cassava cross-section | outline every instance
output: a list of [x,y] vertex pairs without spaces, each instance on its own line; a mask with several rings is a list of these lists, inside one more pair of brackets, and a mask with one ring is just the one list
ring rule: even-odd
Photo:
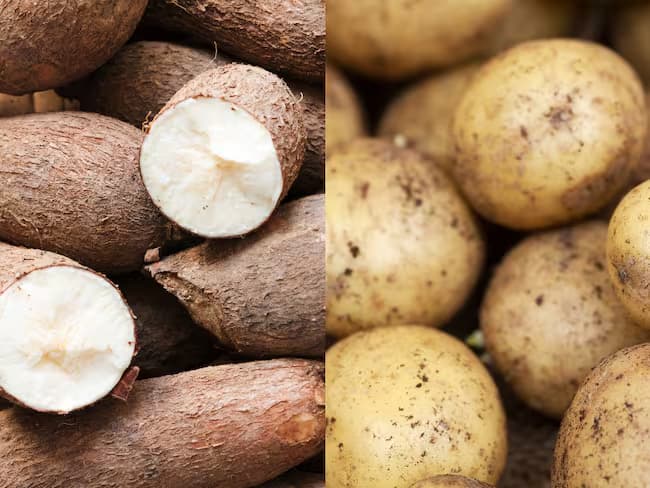
[[13,402],[39,411],[65,413],[90,405],[110,393],[120,380],[131,361],[135,348],[135,323],[130,311],[120,292],[105,278],[60,255],[0,243],[0,392]]
[[300,104],[286,84],[274,74],[253,66],[231,64],[202,73],[188,83],[175,94],[152,123],[141,150],[140,167],[144,183],[154,202],[166,216],[181,227],[195,234],[210,238],[232,237],[247,234],[265,222],[296,179],[304,158],[306,136]]

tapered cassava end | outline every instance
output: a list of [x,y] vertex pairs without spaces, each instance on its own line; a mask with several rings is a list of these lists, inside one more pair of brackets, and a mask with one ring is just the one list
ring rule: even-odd
[[69,264],[57,264],[31,270],[19,275],[0,294],[0,386],[3,396],[17,404],[38,411],[63,414],[92,404],[109,394],[120,382],[132,359],[136,348],[135,323],[129,308],[119,291],[105,278],[85,268]]
[[194,234],[209,238],[221,238],[245,235],[262,225],[270,216],[297,177],[305,155],[306,135],[301,107],[287,85],[278,77],[260,68],[235,63],[202,73],[179,90],[152,122],[141,150],[140,167],[144,183],[153,201],[170,220]]

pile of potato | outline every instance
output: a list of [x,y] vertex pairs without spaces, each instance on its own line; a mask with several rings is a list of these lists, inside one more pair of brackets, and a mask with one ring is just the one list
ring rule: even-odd
[[650,72],[650,2],[531,0],[458,0],[453,2],[328,0],[327,133],[327,332],[332,342],[326,354],[327,386],[326,474],[328,488],[539,487],[650,487],[650,449],[645,445],[650,419],[650,231],[649,133],[645,83]]
[[325,343],[325,168],[325,3],[321,0],[150,0],[120,0],[28,2],[9,0],[0,7],[0,395],[8,401],[0,406],[0,485],[9,488],[93,487],[176,488],[322,488],[325,427],[324,355]]

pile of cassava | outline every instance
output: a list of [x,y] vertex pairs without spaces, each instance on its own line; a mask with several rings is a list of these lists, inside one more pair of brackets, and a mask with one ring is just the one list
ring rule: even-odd
[[326,329],[332,344],[326,354],[327,386],[326,472],[328,488],[645,488],[650,486],[650,141],[646,96],[650,80],[650,1],[486,0],[422,1],[328,0],[327,132],[327,304]]
[[325,434],[324,352],[325,342],[325,218],[324,214],[325,112],[325,0],[86,0],[35,2],[8,0],[0,4],[0,395],[6,400],[0,411],[0,488],[177,488],[323,488],[322,452]]

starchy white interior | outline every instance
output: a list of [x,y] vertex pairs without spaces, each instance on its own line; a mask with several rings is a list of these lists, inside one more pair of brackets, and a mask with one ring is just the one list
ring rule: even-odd
[[212,98],[187,99],[166,111],[153,123],[142,147],[140,163],[144,183],[152,199],[165,215],[185,229],[205,237],[228,237],[242,235],[258,227],[269,217],[280,197],[283,183],[279,159],[269,131],[248,112],[226,101]]
[[28,273],[0,294],[0,387],[27,406],[41,411],[68,412],[88,405],[107,395],[116,385],[131,362],[135,346],[134,322],[128,307],[117,290],[105,279],[90,271],[71,266],[53,266]]

